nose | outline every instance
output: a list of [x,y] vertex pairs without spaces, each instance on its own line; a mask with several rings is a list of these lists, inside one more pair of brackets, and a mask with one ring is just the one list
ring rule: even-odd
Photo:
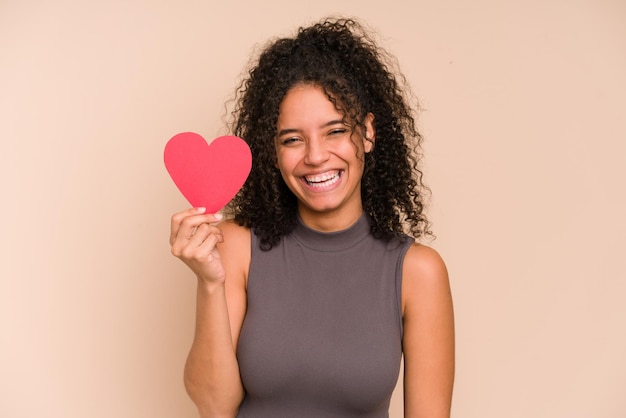
[[309,165],[320,165],[328,160],[330,155],[327,142],[322,138],[312,138],[307,141],[304,162]]

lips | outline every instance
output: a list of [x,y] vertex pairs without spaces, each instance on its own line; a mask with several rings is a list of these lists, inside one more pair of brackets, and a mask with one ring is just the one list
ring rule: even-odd
[[303,177],[307,185],[318,188],[321,188],[330,186],[338,181],[341,175],[341,171],[337,170],[333,170],[315,175],[310,175]]

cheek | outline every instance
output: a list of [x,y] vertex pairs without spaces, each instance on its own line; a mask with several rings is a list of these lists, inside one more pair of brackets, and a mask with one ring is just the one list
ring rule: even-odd
[[362,143],[358,142],[347,141],[341,145],[341,149],[337,149],[336,152],[339,156],[340,154],[344,160],[349,161],[356,162],[361,166],[364,162],[364,156],[366,152]]
[[291,152],[288,150],[280,150],[276,152],[276,161],[275,165],[281,172],[284,176],[285,172],[289,171],[294,168],[296,163],[297,159],[293,152]]
[[274,166],[280,170],[283,165],[282,161],[284,160],[284,158],[283,153],[282,153],[280,148],[277,146],[275,146],[274,151]]

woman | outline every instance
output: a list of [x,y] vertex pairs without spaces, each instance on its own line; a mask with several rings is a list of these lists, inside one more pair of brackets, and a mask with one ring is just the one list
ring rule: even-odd
[[173,215],[170,240],[173,254],[185,262],[198,277],[196,333],[185,368],[185,384],[202,417],[387,417],[390,399],[404,355],[405,417],[449,417],[454,373],[454,338],[452,304],[445,263],[434,250],[414,240],[430,233],[423,209],[424,188],[417,162],[420,139],[399,78],[392,73],[393,64],[355,20],[329,19],[298,31],[295,37],[275,40],[262,53],[238,91],[233,132],[247,141],[253,153],[253,167],[248,181],[227,208],[228,220],[197,207]]

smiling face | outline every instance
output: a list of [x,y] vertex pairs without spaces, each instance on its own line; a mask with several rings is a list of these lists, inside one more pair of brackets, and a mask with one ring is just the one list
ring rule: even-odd
[[306,84],[301,84],[292,88],[285,96],[280,106],[275,144],[277,157],[277,165],[286,184],[298,199],[299,214],[305,224],[315,229],[326,230],[338,230],[346,228],[356,221],[362,212],[361,191],[361,179],[363,172],[363,161],[364,153],[370,152],[373,147],[374,134],[372,122],[374,116],[370,114],[365,119],[365,133],[355,132],[344,122],[342,113],[338,111],[321,88]]

